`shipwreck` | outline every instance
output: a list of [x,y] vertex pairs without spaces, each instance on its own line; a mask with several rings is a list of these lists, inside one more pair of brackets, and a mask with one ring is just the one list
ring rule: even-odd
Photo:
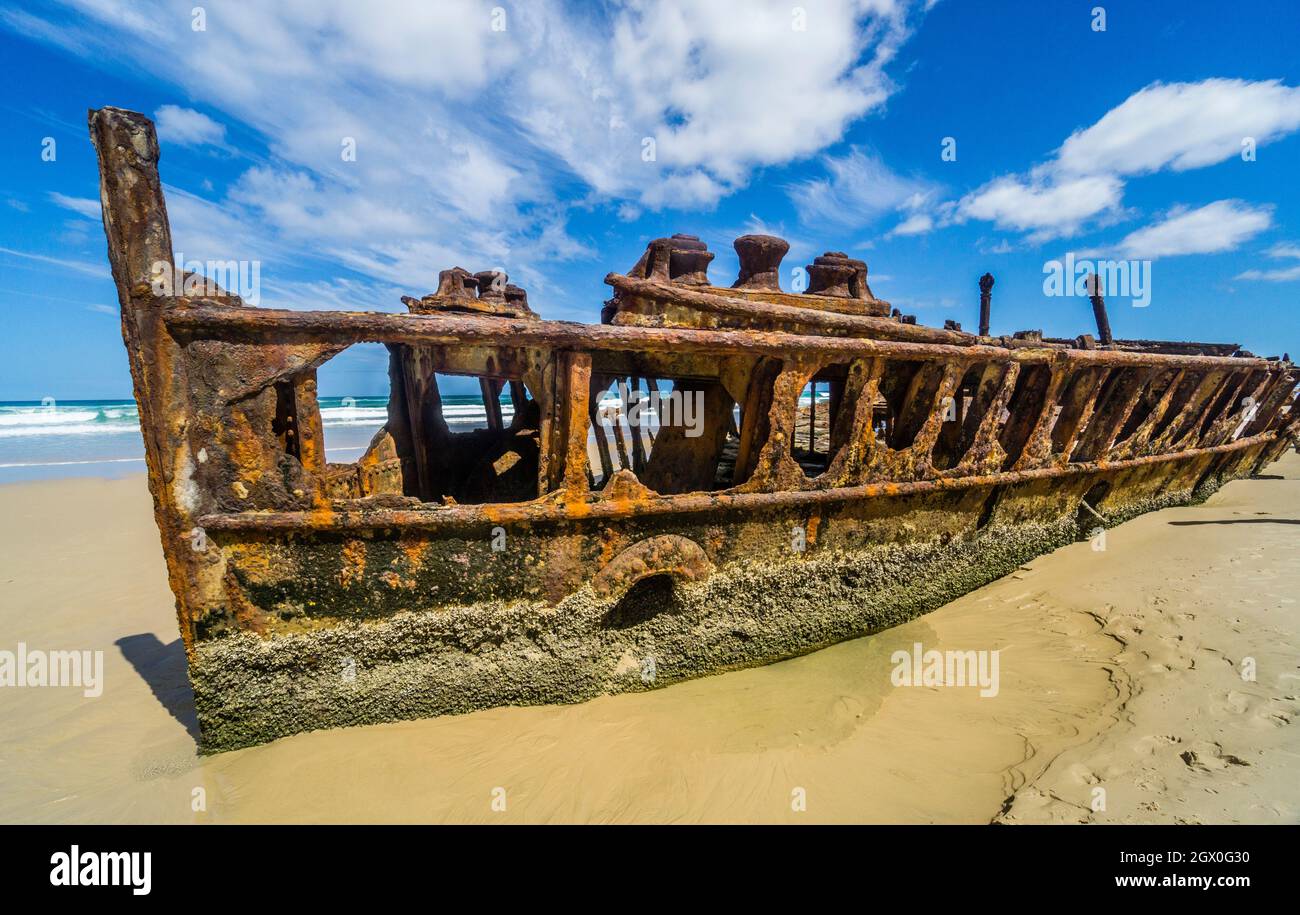
[[[506,704],[563,703],[774,661],[901,623],[1006,574],[1028,559],[1145,511],[1194,502],[1274,461],[1298,435],[1300,374],[1287,358],[1257,358],[1234,345],[1113,340],[1099,289],[1094,292],[1097,334],[1057,340],[1032,331],[990,336],[991,275],[981,278],[979,332],[921,326],[872,294],[865,262],[831,251],[807,265],[805,292],[782,292],[778,278],[787,243],[766,235],[736,239],[741,275],[727,288],[711,284],[707,244],[690,235],[653,240],[630,272],[605,277],[613,292],[597,326],[542,320],[501,271],[442,270],[434,292],[404,299],[408,313],[295,311],[253,306],[207,283],[160,290],[157,273],[174,259],[152,122],[135,112],[103,107],[88,116],[100,169],[103,218],[146,451],[148,474],[206,752],[246,746],[308,729],[456,713]],[[385,344],[391,385],[386,425],[354,464],[326,460],[316,370],[350,345]],[[437,376],[478,378],[483,400],[483,428],[454,432],[445,417]],[[692,422],[630,422],[629,402],[653,394],[698,408]]]

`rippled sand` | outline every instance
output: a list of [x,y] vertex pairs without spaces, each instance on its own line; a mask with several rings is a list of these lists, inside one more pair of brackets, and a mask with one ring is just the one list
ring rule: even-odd
[[[783,663],[568,707],[504,708],[458,717],[307,734],[215,757],[197,758],[183,661],[144,478],[64,481],[1,486],[0,648],[102,649],[106,667],[104,695],[88,700],[75,688],[0,689],[0,818],[5,821],[210,822],[273,821],[594,822],[759,822],[1220,821],[1295,821],[1300,814],[1299,668],[1300,630],[1300,458],[1291,453],[1262,479],[1234,482],[1201,507],[1162,511],[1108,532],[1106,552],[1076,543],[908,625]],[[920,642],[924,649],[1001,651],[998,696],[982,699],[975,688],[894,687],[891,654]],[[1242,681],[1238,664],[1248,655],[1257,661],[1256,681]],[[1094,810],[1097,787],[1106,787],[1106,810]]]

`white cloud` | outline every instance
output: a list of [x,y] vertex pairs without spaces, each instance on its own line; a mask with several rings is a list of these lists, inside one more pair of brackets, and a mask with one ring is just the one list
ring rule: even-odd
[[1266,252],[1267,257],[1275,258],[1300,259],[1300,244],[1285,242],[1280,242],[1275,244]]
[[1010,253],[1016,250],[1016,246],[1012,245],[1007,239],[999,239],[996,243],[990,244],[982,237],[977,243],[977,248],[981,253],[990,254],[1005,254]]
[[[1029,231],[1033,241],[1076,233],[1092,220],[1119,215],[1125,177],[1168,169],[1180,171],[1212,165],[1241,153],[1243,137],[1252,137],[1258,146],[1300,129],[1300,89],[1285,86],[1276,80],[1255,82],[1236,79],[1209,79],[1195,83],[1153,84],[1133,94],[1092,125],[1070,135],[1052,159],[1031,169],[1027,175],[997,177],[961,200],[958,217],[992,221],[1000,227]],[[1159,238],[1139,235],[1139,240],[1158,242]]]
[[1275,282],[1283,282],[1300,280],[1300,265],[1291,267],[1269,270],[1250,269],[1237,275],[1235,279]]
[[101,219],[101,202],[97,199],[72,197],[58,192],[50,192],[49,197],[56,205],[73,211],[83,216],[96,220]]
[[1300,128],[1300,89],[1285,86],[1278,80],[1251,82],[1239,79],[1209,79],[1196,83],[1153,84],[1132,95],[1089,128],[1072,133],[1059,150],[1056,163],[1061,172],[1079,174],[1109,173],[1128,175],[1151,173],[1165,168],[1180,171],[1208,166],[1241,154],[1243,138],[1253,138],[1259,146]]
[[1024,181],[1016,177],[1007,177],[995,180],[959,201],[958,212],[960,217],[994,222],[998,227],[1030,232],[1039,240],[1074,232],[1088,219],[1118,207],[1122,194],[1122,182],[1113,176],[1095,175],[1073,178],[1063,181],[1041,180]]
[[935,186],[921,179],[902,176],[890,170],[876,154],[859,148],[855,148],[842,157],[823,157],[822,162],[828,177],[821,179],[811,179],[794,185],[787,189],[803,223],[810,224],[828,224],[841,227],[865,227],[887,213],[900,210],[915,212],[921,210],[937,192]]
[[933,229],[935,224],[933,218],[927,213],[914,213],[892,229],[888,234],[894,236],[905,236],[923,234]]
[[224,143],[226,127],[199,111],[168,104],[160,107],[155,113],[154,118],[160,142],[164,144],[173,144],[189,146],[220,145]]
[[1189,210],[1181,208],[1171,211],[1162,222],[1131,232],[1119,245],[1125,257],[1143,259],[1192,254],[1211,254],[1230,250],[1272,226],[1271,208],[1252,206],[1238,200],[1220,200],[1196,209]]
[[894,89],[883,69],[908,35],[906,0],[816,0],[795,8],[783,0],[695,3],[684,0],[633,0],[612,10],[608,19],[584,26],[580,17],[561,15],[555,3],[528,9],[523,30],[530,67],[506,102],[508,111],[537,145],[564,162],[598,194],[627,197],[649,207],[707,208],[746,183],[753,169],[810,155],[841,138],[848,123],[881,106]]
[[[1236,279],[1276,282],[1286,282],[1300,279],[1300,264],[1289,267],[1263,270],[1259,269],[1253,269],[1247,270],[1237,275]],[[1286,242],[1279,242],[1270,247],[1265,253],[1270,258],[1291,260],[1300,259],[1300,245]]]
[[105,265],[48,256],[4,247],[0,247],[0,255],[6,255],[38,263],[56,266],[64,270],[69,270],[102,280],[105,276],[106,270]]
[[[890,89],[880,70],[880,51],[889,52],[900,38],[902,4],[835,0],[807,4],[804,30],[795,30],[792,6],[783,0],[738,4],[662,0],[635,4],[614,23],[613,69],[629,90],[630,119],[643,125],[651,118],[663,162],[684,167],[705,167],[725,181],[738,181],[749,166],[786,161],[812,153],[838,139],[847,123],[884,102]],[[858,27],[867,17],[881,26],[881,46],[871,48],[872,31]]]

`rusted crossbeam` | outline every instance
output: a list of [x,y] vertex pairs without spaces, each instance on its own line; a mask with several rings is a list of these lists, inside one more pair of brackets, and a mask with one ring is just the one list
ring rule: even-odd
[[443,346],[481,344],[610,350],[657,348],[665,352],[768,355],[808,355],[840,361],[847,357],[876,355],[925,361],[942,361],[956,357],[993,362],[1047,363],[1060,361],[1082,365],[1253,368],[1274,372],[1287,370],[1286,364],[1257,358],[1169,355],[1122,351],[1074,350],[1031,347],[1012,349],[986,345],[964,346],[864,338],[839,338],[781,332],[732,331],[593,325],[541,320],[522,320],[476,315],[420,315],[371,312],[295,311],[260,308],[226,308],[203,304],[187,304],[159,296],[167,327],[177,335],[260,343],[313,342],[341,344],[368,342],[401,343]]
[[199,519],[205,530],[250,532],[297,531],[344,531],[392,528],[417,529],[453,529],[458,526],[553,520],[609,519],[726,510],[751,511],[775,507],[799,507],[835,504],[849,501],[1003,485],[1036,480],[1122,470],[1239,451],[1274,441],[1279,433],[1271,431],[1223,445],[1117,461],[1084,462],[1027,470],[970,476],[867,484],[838,488],[777,492],[703,493],[663,496],[652,494],[634,503],[621,499],[602,500],[598,497],[580,501],[546,497],[532,502],[497,505],[430,505],[426,508],[400,509],[339,508],[334,510],[213,514]]

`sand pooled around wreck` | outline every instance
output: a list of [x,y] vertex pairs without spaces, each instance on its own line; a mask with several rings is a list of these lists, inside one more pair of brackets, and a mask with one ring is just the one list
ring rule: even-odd
[[[992,822],[1294,822],[1300,818],[1300,670],[1296,660],[1300,642],[1300,457],[1290,453],[1258,478],[1231,483],[1201,506],[1163,510],[1107,531],[1105,544],[1075,543],[909,624],[782,663],[571,706],[493,709],[468,715],[297,735],[264,746],[203,758],[195,752],[192,702],[144,477],[0,485],[0,651],[103,651],[103,694],[72,686],[0,686],[0,819],[10,822]],[[997,695],[969,686],[895,686],[895,656],[920,645],[922,651],[999,652]]]

